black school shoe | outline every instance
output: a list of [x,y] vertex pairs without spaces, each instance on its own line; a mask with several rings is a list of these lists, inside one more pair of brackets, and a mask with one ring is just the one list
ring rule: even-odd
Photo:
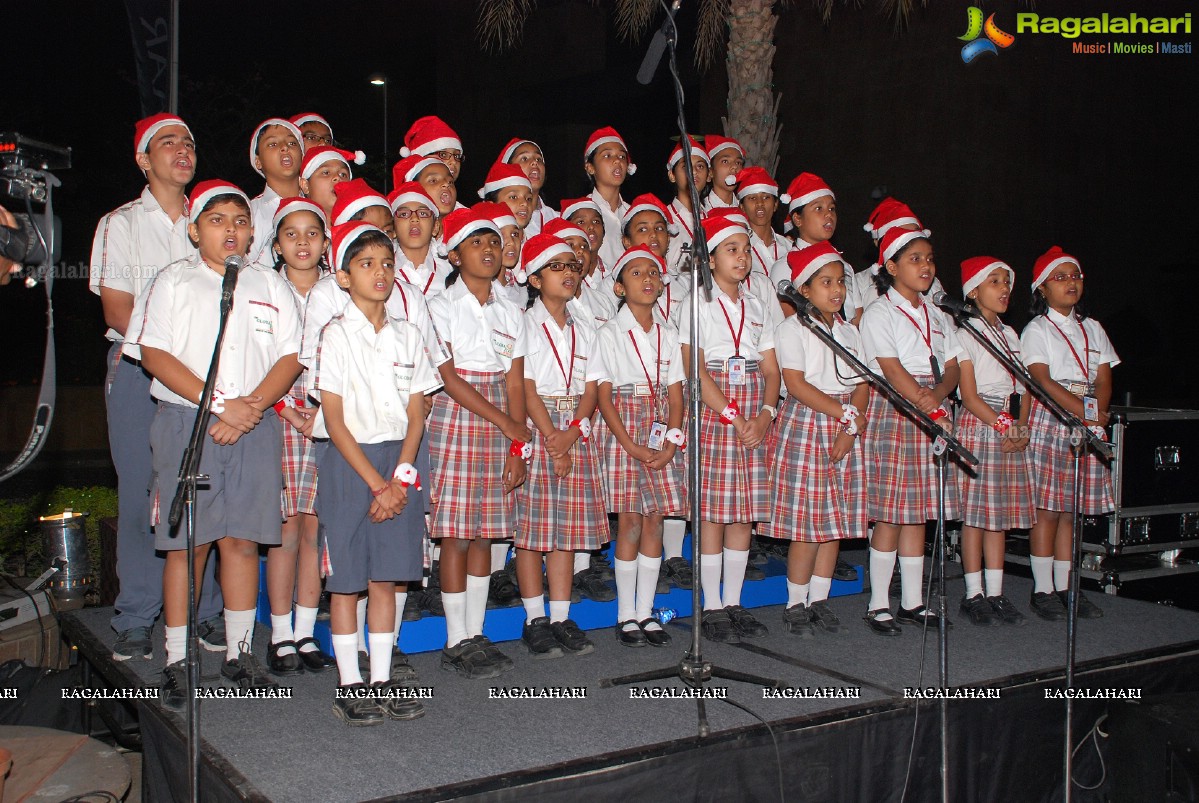
[[616,599],[616,591],[611,585],[607,583],[595,569],[585,569],[573,575],[572,588],[578,591],[581,596],[597,602],[608,602]]
[[119,632],[114,647],[112,655],[113,659],[117,661],[129,660],[135,657],[150,660],[153,656],[151,634],[151,627],[136,627]]
[[783,613],[783,618],[787,631],[804,639],[814,638],[815,629],[812,623],[810,609],[803,603],[799,603],[786,608]]
[[648,644],[655,647],[663,647],[669,645],[673,639],[670,635],[657,620],[651,617],[641,621],[638,624]]
[[238,658],[225,661],[221,669],[221,676],[230,684],[242,689],[258,689],[277,688],[278,684],[269,676],[255,656],[243,647]]
[[762,638],[768,634],[768,628],[758,620],[746,609],[740,605],[733,605],[725,608],[738,634],[745,638]]
[[499,676],[504,671],[492,661],[481,644],[470,638],[461,641],[452,647],[443,648],[440,662],[440,666],[443,670],[455,672],[468,679],[485,679]]
[[989,602],[1002,623],[1006,625],[1017,626],[1025,625],[1026,619],[1006,596],[1002,595],[993,596],[987,597],[987,601]]
[[960,611],[967,616],[973,625],[988,627],[1001,625],[1002,623],[991,604],[980,592],[971,598],[964,598],[960,604]]
[[375,699],[379,711],[385,716],[393,720],[410,720],[422,717],[425,711],[420,700],[408,695],[412,693],[404,689],[392,680],[384,683],[372,683],[370,689],[382,695]]
[[405,604],[402,613],[402,622],[418,621],[422,616],[422,598],[425,594],[425,590],[418,588],[408,590],[405,600]]
[[876,634],[884,636],[899,636],[902,632],[894,618],[884,619],[877,618],[883,614],[891,614],[887,608],[868,610],[863,618],[870,630]]
[[[377,699],[368,697],[340,696],[335,696],[332,708],[334,714],[345,724],[351,726],[369,726],[381,724],[384,718],[384,714]],[[347,692],[364,692],[367,688],[362,682],[345,686],[339,686],[338,689]]]
[[828,633],[838,633],[841,629],[841,624],[839,618],[827,605],[826,600],[822,600],[809,605],[809,611],[812,623],[818,629]]
[[576,655],[590,654],[594,649],[594,644],[572,619],[568,619],[558,622],[550,622],[550,629],[557,643],[565,650]]
[[187,701],[187,671],[185,662],[181,660],[164,667],[162,684],[160,688],[160,698],[164,706],[174,711],[180,711],[184,708]]
[[[616,638],[623,646],[632,647],[640,647],[645,646],[648,642],[646,634],[636,620],[630,619],[617,623],[615,634]],[[625,627],[629,625],[633,625],[633,627]]]
[[848,582],[856,581],[858,577],[856,568],[843,559],[838,558],[832,575],[833,579]]
[[[938,616],[927,609],[923,604],[911,610],[899,607],[894,619],[901,624],[920,626],[926,625],[931,629],[938,628]],[[946,619],[946,628],[952,628],[952,622]]]
[[669,583],[680,589],[691,590],[694,580],[693,569],[684,557],[674,557],[663,561],[661,572]]
[[[268,644],[268,665],[270,673],[278,676],[292,676],[304,673],[305,665],[298,654],[296,642],[289,640]],[[293,652],[280,656],[279,651],[284,648],[291,648]]]
[[[336,658],[322,651],[314,637],[306,637],[296,642],[297,651],[306,671],[317,673],[325,672],[336,667]],[[317,649],[306,651],[300,649],[309,644],[313,645]]]
[[[1078,594],[1077,607],[1077,617],[1081,619],[1095,619],[1104,617],[1103,611],[1094,604],[1080,590]],[[1057,594],[1064,608],[1068,611],[1067,594],[1069,593],[1065,591],[1058,591]]]
[[520,598],[520,593],[514,571],[510,571],[508,567],[492,573],[489,580],[488,603],[489,607],[510,607],[516,605]]
[[471,640],[480,645],[484,651],[489,661],[498,668],[501,674],[513,670],[515,665],[513,661],[485,636],[479,635]]
[[741,639],[739,632],[726,608],[716,610],[705,610],[702,614],[702,627],[704,637],[711,641],[722,643],[739,643]]
[[1042,619],[1048,621],[1064,621],[1067,616],[1067,611],[1061,599],[1053,592],[1033,592],[1030,601],[1030,607],[1033,612]]
[[[407,655],[400,651],[398,647],[393,646],[389,674],[390,681],[397,683],[415,683],[417,679],[416,671],[409,662]],[[364,651],[358,651],[358,663],[361,675],[365,678],[370,678],[371,670],[369,654]],[[332,666],[336,666],[336,658],[331,658]]]
[[534,659],[546,659],[561,658],[564,654],[551,628],[549,619],[545,616],[535,618],[532,622],[526,622],[523,627],[521,640]]

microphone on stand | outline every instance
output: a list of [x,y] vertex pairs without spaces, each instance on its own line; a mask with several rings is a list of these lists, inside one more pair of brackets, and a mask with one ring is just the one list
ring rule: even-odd
[[939,307],[946,310],[955,315],[959,315],[968,317],[981,318],[982,316],[978,309],[972,304],[957,300],[944,291],[938,291],[931,296],[932,302]]
[[669,9],[668,14],[659,30],[653,36],[635,79],[642,85],[647,85],[651,83],[667,46],[667,37],[674,24],[673,19],[681,4],[681,0],[674,0]]
[[225,272],[223,278],[221,292],[221,304],[223,311],[230,308],[239,273],[244,266],[244,260],[241,256],[231,255],[224,262]]
[[795,306],[799,314],[812,318],[819,316],[819,312],[812,303],[798,292],[791,281],[785,279],[778,282],[776,286],[776,295],[787,300]]

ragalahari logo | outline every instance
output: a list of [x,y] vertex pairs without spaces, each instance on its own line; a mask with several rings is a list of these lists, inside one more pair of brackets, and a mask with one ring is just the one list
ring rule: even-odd
[[968,27],[966,33],[958,38],[968,43],[962,48],[961,55],[963,62],[968,64],[984,53],[998,54],[998,50],[1010,47],[1016,41],[1014,36],[1001,30],[994,22],[994,13],[984,19],[983,11],[979,8],[972,6],[967,8]]

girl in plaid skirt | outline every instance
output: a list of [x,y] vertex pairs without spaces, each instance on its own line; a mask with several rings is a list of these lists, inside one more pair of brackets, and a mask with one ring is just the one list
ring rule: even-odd
[[[962,554],[966,591],[960,608],[975,625],[1024,624],[1024,617],[1002,592],[1006,530],[1028,528],[1033,524],[1032,490],[1027,458],[1029,406],[1020,402],[1024,387],[969,333],[958,334],[963,353],[960,362],[960,391],[964,409],[956,437],[980,459],[977,467],[962,470],[959,476],[963,513]],[[998,317],[1007,310],[1015,273],[1007,264],[990,257],[975,257],[962,263],[963,292],[982,314],[982,318],[968,323],[1014,360],[1020,360],[1020,344],[1016,333]]]
[[[567,303],[575,298],[583,270],[571,246],[554,234],[538,234],[523,247],[523,272],[535,300],[525,314],[528,352],[524,365],[526,404],[533,434],[533,454],[525,482],[517,497],[516,570],[526,617],[521,639],[534,658],[560,657],[564,651],[586,655],[594,646],[569,616],[575,552],[598,548],[608,526],[602,495],[598,451],[589,439],[596,406],[597,382],[604,376],[596,330],[586,317],[575,318]],[[543,563],[550,594],[548,618],[543,593]]]
[[[1104,436],[1112,389],[1111,371],[1120,361],[1103,327],[1082,310],[1083,274],[1077,259],[1055,246],[1036,260],[1034,268],[1032,318],[1022,334],[1021,342],[1029,372],[1061,406],[1084,421],[1097,435]],[[1071,570],[1074,502],[1073,456],[1069,442],[1069,430],[1042,405],[1033,400],[1030,421],[1030,462],[1035,479],[1034,492],[1036,523],[1030,534],[1030,560],[1034,581],[1032,610],[1046,620],[1063,620],[1066,616],[1065,603]],[[1113,510],[1110,466],[1090,451],[1084,456],[1080,472],[1082,486],[1080,513],[1095,516]],[[1098,618],[1103,612],[1080,593],[1077,614],[1083,618]]]
[[514,492],[526,476],[525,460],[531,456],[531,432],[525,423],[524,366],[526,343],[522,310],[506,298],[497,278],[501,268],[502,239],[494,221],[477,210],[462,209],[443,218],[443,249],[455,270],[447,280],[447,291],[429,301],[430,315],[451,358],[438,368],[446,391],[435,398],[429,424],[433,537],[441,539],[440,574],[448,640],[441,659],[442,668],[472,678],[493,677],[513,668],[512,662],[482,634],[490,580],[492,540],[512,538],[515,526]]
[[681,428],[684,416],[682,382],[685,378],[677,329],[655,316],[655,305],[662,292],[666,266],[662,259],[645,245],[628,249],[616,264],[614,291],[624,301],[614,320],[600,331],[601,352],[607,355],[606,376],[599,389],[599,401],[603,419],[595,436],[603,455],[605,500],[607,509],[618,514],[618,530],[614,565],[618,605],[616,637],[625,646],[666,646],[672,638],[651,615],[662,561],[664,516],[686,516],[686,488],[680,449],[685,441]]
[[[871,429],[867,442],[868,478],[868,513],[875,524],[871,538],[870,559],[871,600],[865,621],[879,635],[898,636],[897,623],[937,625],[936,615],[926,610],[921,597],[926,522],[938,516],[937,472],[931,452],[932,440],[923,429],[876,392],[870,406]],[[923,298],[936,275],[933,254],[926,232],[892,228],[880,241],[879,298],[866,309],[861,319],[861,334],[871,370],[879,371],[912,404],[946,427],[951,426],[945,400],[958,384],[960,347],[949,317]],[[903,597],[896,617],[889,612],[888,589],[898,551]],[[957,518],[957,485],[947,480],[945,518]]]
[[[827,632],[839,632],[840,622],[826,604],[839,551],[839,539],[862,537],[867,531],[865,465],[858,438],[865,429],[864,411],[869,398],[868,386],[796,317],[791,307],[776,333],[778,360],[787,392],[769,447],[771,456],[772,517],[761,529],[765,536],[791,541],[787,564],[788,600],[783,619],[789,631],[805,639],[813,636],[817,627]],[[838,315],[846,299],[846,273],[839,252],[826,240],[786,255],[787,277],[816,309],[817,324],[855,355],[863,355],[859,332]]]
[[[321,651],[313,635],[321,590],[319,570],[315,505],[318,455],[311,436],[314,420],[307,398],[307,372],[302,372],[288,394],[274,407],[283,421],[283,509],[282,545],[268,548],[266,576],[272,623],[268,660],[269,669],[276,675],[293,675],[304,671],[323,672],[335,666],[334,658]],[[302,318],[309,292],[327,268],[325,257],[328,247],[327,221],[322,208],[304,198],[289,198],[281,201],[274,217],[274,250],[276,266],[291,288]],[[293,597],[295,622],[292,627]]]
[[752,523],[769,519],[770,502],[764,441],[776,414],[781,380],[774,353],[774,332],[781,316],[777,303],[768,308],[742,284],[751,267],[747,227],[727,217],[711,217],[703,221],[704,234],[711,259],[713,286],[710,301],[701,300],[699,332],[691,332],[690,315],[682,315],[681,339],[684,364],[689,365],[690,347],[699,348],[699,378],[703,404],[699,430],[702,449],[700,470],[701,558],[700,574],[704,600],[703,624],[706,637],[716,641],[732,642],[765,635],[768,630],[739,603],[747,564]]

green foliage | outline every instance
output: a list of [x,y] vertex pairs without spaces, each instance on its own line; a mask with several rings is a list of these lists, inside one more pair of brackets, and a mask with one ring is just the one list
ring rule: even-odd
[[56,515],[70,509],[77,513],[88,513],[84,526],[93,574],[98,580],[100,568],[100,523],[104,518],[116,517],[118,508],[116,489],[100,486],[77,488],[60,486],[25,499],[0,500],[0,563],[5,570],[20,576],[35,576],[46,569],[47,561],[43,552],[38,517]]

